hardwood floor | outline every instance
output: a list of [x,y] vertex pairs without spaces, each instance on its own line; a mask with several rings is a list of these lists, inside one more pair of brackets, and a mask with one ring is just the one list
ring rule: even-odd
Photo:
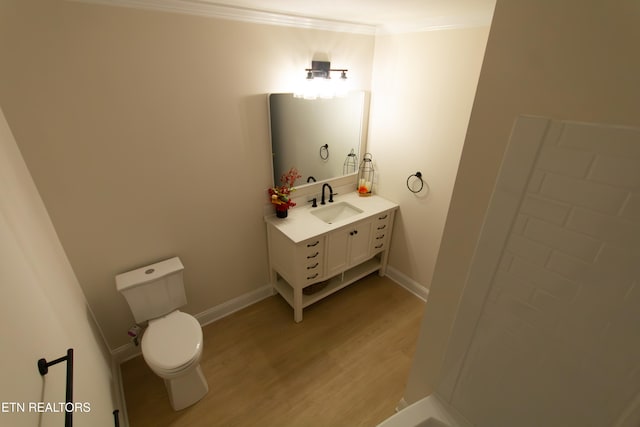
[[193,406],[178,412],[171,409],[162,380],[153,374],[140,356],[121,365],[130,426],[254,426],[295,427],[374,426],[394,413],[395,406],[402,397],[412,360],[425,303],[390,280],[373,274],[304,310],[304,320],[296,325],[291,307],[278,294],[204,327],[204,346],[201,365],[209,385],[209,392],[205,398]]

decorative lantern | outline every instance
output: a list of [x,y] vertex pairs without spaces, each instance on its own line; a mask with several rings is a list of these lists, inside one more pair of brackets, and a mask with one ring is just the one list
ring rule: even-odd
[[343,164],[343,175],[346,175],[351,173],[355,173],[357,170],[358,165],[357,162],[357,156],[355,153],[353,148],[352,148],[346,159]]
[[374,170],[372,162],[372,155],[369,153],[365,153],[359,168],[358,177],[358,184],[357,191],[360,196],[370,196],[372,193],[372,188],[374,177]]

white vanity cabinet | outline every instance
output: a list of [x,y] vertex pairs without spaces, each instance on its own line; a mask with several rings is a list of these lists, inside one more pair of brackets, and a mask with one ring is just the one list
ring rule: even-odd
[[325,236],[318,236],[296,244],[292,243],[284,234],[273,230],[269,227],[268,234],[269,238],[270,260],[271,268],[278,272],[287,282],[294,283],[300,283],[302,287],[316,282],[324,277],[324,262],[325,252],[324,248]]
[[[394,216],[398,205],[377,196],[358,198],[356,193],[355,197],[341,197],[362,212],[348,219],[339,221],[334,224],[324,222],[313,215],[310,207],[297,208],[290,211],[288,218],[280,219],[273,216],[266,217],[269,255],[270,279],[274,289],[294,308],[294,320],[298,322],[302,321],[302,311],[306,307],[371,273],[377,271],[381,276],[385,274]],[[321,290],[307,295],[302,290],[311,285],[319,286],[324,285]]]

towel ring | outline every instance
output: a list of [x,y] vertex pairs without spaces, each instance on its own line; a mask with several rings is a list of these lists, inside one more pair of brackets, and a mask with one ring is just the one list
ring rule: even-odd
[[[419,171],[414,174],[410,175],[407,179],[407,188],[413,193],[418,193],[422,191],[424,187],[424,180],[422,179],[422,175]],[[413,177],[417,178],[418,181],[419,179],[420,184],[418,189],[414,189],[410,184],[411,178],[414,178]]]
[[320,147],[320,156],[322,160],[327,160],[329,156],[328,145],[329,144],[325,144]]

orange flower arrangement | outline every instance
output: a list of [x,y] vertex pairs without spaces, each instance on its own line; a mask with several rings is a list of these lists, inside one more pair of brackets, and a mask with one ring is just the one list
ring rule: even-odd
[[268,189],[268,192],[271,198],[271,202],[275,207],[277,211],[285,211],[297,204],[291,200],[290,195],[295,189],[294,184],[297,179],[302,177],[296,168],[291,168],[287,173],[283,174],[280,180],[282,184]]

